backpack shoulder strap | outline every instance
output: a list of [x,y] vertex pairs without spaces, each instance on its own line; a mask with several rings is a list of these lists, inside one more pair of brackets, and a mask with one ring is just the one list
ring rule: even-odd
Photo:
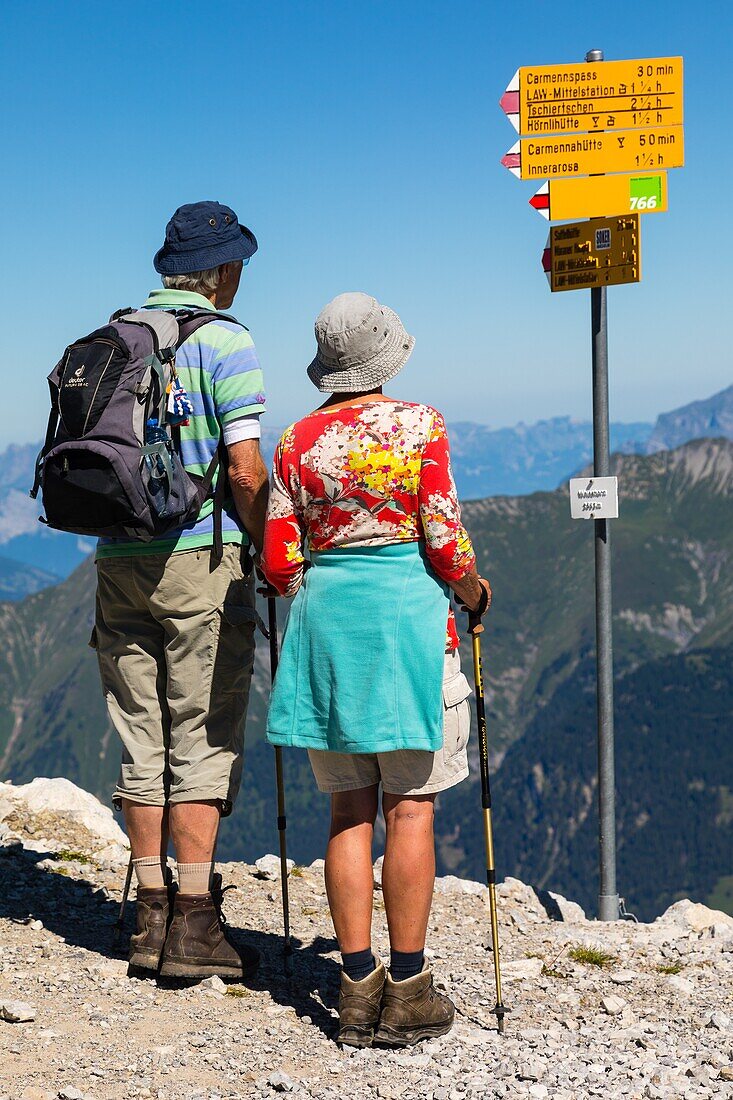
[[228,452],[222,436],[217,450],[218,464],[218,477],[214,493],[213,510],[213,557],[216,564],[222,561],[223,553],[223,507],[229,482],[228,471]]
[[53,445],[59,421],[59,412],[57,395],[54,386],[49,382],[51,393],[51,405],[44,443],[36,459],[33,485],[29,492],[29,496],[33,499],[37,499],[42,480],[44,460],[46,455]]
[[179,325],[179,338],[177,347],[181,346],[190,336],[200,328],[214,320],[223,320],[235,324],[248,331],[247,327],[243,325],[233,316],[225,313],[206,310],[193,310],[189,311],[177,311],[175,315]]
[[[216,565],[222,560],[223,552],[223,506],[228,487],[228,470],[229,462],[227,449],[222,436],[200,483],[200,490],[203,501],[209,499],[214,478],[218,475],[213,497],[213,544],[212,553],[213,559]],[[180,454],[180,426],[174,425],[171,429],[171,434],[176,451]]]
[[[204,476],[202,487],[205,497],[209,496],[214,476],[218,473],[213,499],[213,538],[212,557],[215,564],[219,563],[223,556],[223,506],[228,486],[228,452],[222,435],[215,453]],[[248,332],[250,330],[233,316],[222,312],[206,310],[174,311],[179,325],[179,333],[178,348],[201,327],[217,319],[232,323]]]

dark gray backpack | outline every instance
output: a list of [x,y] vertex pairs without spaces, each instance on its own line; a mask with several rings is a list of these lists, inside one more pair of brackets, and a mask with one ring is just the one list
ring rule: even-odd
[[221,443],[203,477],[186,472],[180,459],[178,431],[168,423],[168,388],[175,374],[175,352],[195,330],[215,319],[236,320],[228,315],[207,311],[121,310],[114,314],[108,324],[69,346],[49,377],[51,409],[45,441],[37,461],[32,497],[42,491],[45,514],[40,520],[54,529],[86,535],[149,540],[195,520],[211,491],[216,471],[220,469],[214,500],[214,553],[221,558],[221,507],[226,488],[226,449]]

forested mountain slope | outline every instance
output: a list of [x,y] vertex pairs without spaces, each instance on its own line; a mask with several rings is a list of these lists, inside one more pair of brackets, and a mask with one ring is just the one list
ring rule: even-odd
[[[614,469],[620,478],[621,516],[613,525],[615,652],[618,683],[620,858],[630,903],[638,899],[648,913],[680,891],[704,898],[730,867],[706,855],[718,844],[732,848],[723,823],[730,807],[723,792],[733,749],[728,735],[733,634],[733,442],[703,440],[649,456],[615,456]],[[515,871],[589,901],[594,895],[594,853],[593,542],[592,524],[571,521],[566,490],[519,497],[499,497],[467,504],[463,512],[478,549],[481,567],[495,586],[495,600],[483,640],[494,765],[503,761],[497,777],[497,836],[503,872]],[[106,715],[93,652],[87,646],[93,619],[94,570],[87,561],[65,583],[0,608],[0,776],[26,780],[36,775],[63,775],[107,799],[117,771],[119,749]],[[222,831],[223,852],[246,858],[276,846],[271,751],[262,738],[269,679],[266,644],[259,646],[247,737],[246,795]],[[482,856],[475,771],[471,781],[443,797],[438,821],[441,868],[478,875]],[[295,859],[308,861],[321,853],[328,801],[315,791],[304,753],[286,752],[291,850]],[[681,785],[693,736],[701,738],[698,754],[706,798]],[[652,776],[658,760],[670,782],[639,787],[642,775]],[[674,843],[666,841],[672,824],[671,798],[681,814]],[[649,869],[663,866],[658,853],[669,855],[663,882],[650,878]],[[686,854],[675,844],[686,835]]]

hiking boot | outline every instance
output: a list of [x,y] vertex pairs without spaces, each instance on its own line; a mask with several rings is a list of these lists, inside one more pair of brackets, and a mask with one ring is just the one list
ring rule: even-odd
[[451,1000],[434,989],[432,974],[425,962],[422,972],[412,977],[395,983],[389,974],[386,975],[379,1026],[373,1041],[388,1046],[411,1046],[423,1039],[441,1036],[450,1030],[454,1022],[455,1008]]
[[142,969],[157,971],[167,935],[170,916],[170,897],[169,888],[165,886],[160,888],[137,888],[136,905],[136,932],[130,937],[129,958],[130,966]]
[[339,1029],[336,1040],[340,1044],[356,1047],[371,1047],[379,1017],[382,995],[385,983],[386,972],[382,962],[378,961],[375,970],[361,981],[352,981],[342,970],[339,1000]]
[[163,953],[160,974],[164,977],[204,978],[215,975],[223,978],[240,979],[252,977],[259,966],[259,954],[254,948],[244,946],[235,947],[221,926],[226,922],[221,912],[222,889],[220,875],[214,875],[211,891],[201,894],[177,894],[174,902],[173,915]]

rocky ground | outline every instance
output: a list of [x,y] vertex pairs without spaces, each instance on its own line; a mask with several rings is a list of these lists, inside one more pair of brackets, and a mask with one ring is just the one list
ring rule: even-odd
[[[681,901],[653,924],[600,924],[586,920],[578,906],[509,879],[498,888],[505,1002],[511,1006],[504,1036],[498,1036],[485,890],[478,884],[447,878],[438,881],[428,942],[436,977],[458,1004],[457,1023],[450,1035],[406,1051],[340,1050],[333,1041],[339,969],[320,865],[293,869],[290,879],[292,926],[297,945],[290,977],[284,973],[279,885],[242,863],[222,866],[225,882],[238,887],[225,895],[229,923],[262,954],[258,979],[247,985],[165,983],[128,977],[125,959],[112,945],[112,928],[120,902],[126,858],[122,837],[108,811],[65,780],[38,780],[23,789],[0,783],[0,1100],[69,1100],[156,1097],[160,1100],[269,1097],[281,1092],[300,1097],[453,1100],[502,1097],[571,1100],[590,1097],[674,1100],[733,1096],[733,918]],[[375,945],[386,957],[388,941],[379,886],[375,888]]]

